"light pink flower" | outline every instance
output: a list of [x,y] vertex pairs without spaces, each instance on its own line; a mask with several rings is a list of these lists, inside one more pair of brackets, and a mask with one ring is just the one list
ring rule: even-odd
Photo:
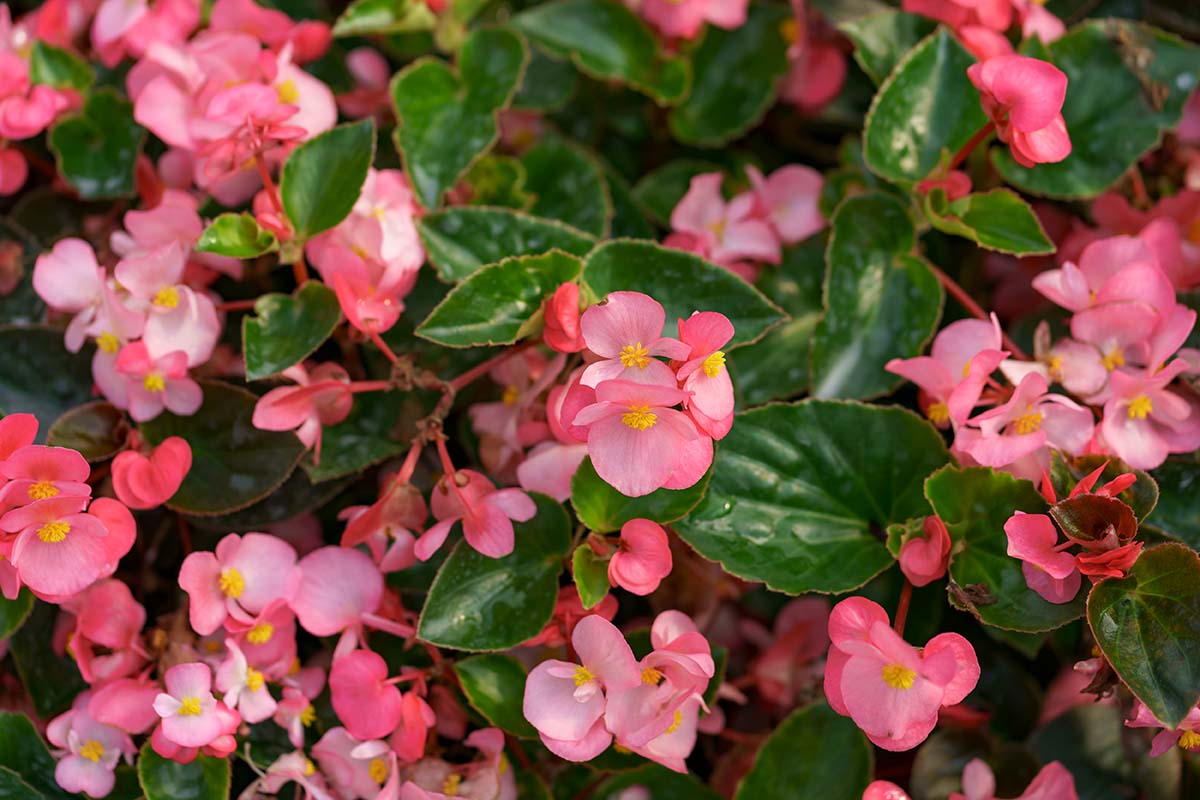
[[799,165],[789,165],[780,168],[765,178],[755,166],[748,166],[746,170],[759,206],[759,213],[766,218],[780,241],[786,245],[796,244],[824,228],[828,224],[817,206],[824,182],[820,173],[810,167]]
[[279,50],[289,43],[293,46],[296,60],[303,63],[320,58],[328,48],[332,36],[330,28],[326,23],[315,20],[294,21],[286,14],[278,10],[261,6],[252,0],[218,0],[212,6],[208,20],[210,29],[217,31],[237,31],[253,35],[272,49]]
[[581,330],[587,348],[602,359],[586,367],[580,382],[585,386],[594,388],[601,382],[614,379],[675,387],[675,376],[669,366],[654,356],[682,360],[688,357],[690,348],[677,339],[661,336],[666,318],[663,306],[648,296],[638,292],[621,291],[610,293],[603,303],[589,307],[581,316]]
[[89,694],[84,692],[77,699],[72,709],[51,720],[46,727],[46,737],[59,751],[54,754],[59,757],[54,776],[56,784],[67,792],[82,792],[93,798],[103,798],[110,794],[115,784],[115,767],[123,759],[130,764],[137,750],[128,734],[118,728],[98,722],[87,713]]
[[33,285],[38,295],[53,309],[74,315],[66,330],[65,343],[68,350],[77,353],[88,336],[101,337],[108,333],[112,341],[101,340],[101,348],[114,352],[118,343],[141,336],[144,323],[142,316],[125,308],[106,286],[105,272],[98,264],[92,247],[81,239],[66,238],[57,242],[51,250],[41,253],[34,268]]
[[1194,752],[1200,749],[1200,706],[1190,709],[1182,722],[1174,729],[1167,728],[1140,700],[1135,699],[1131,718],[1125,721],[1125,726],[1133,728],[1153,727],[1162,729],[1155,736],[1152,742],[1150,756],[1155,757],[1162,755],[1177,743],[1183,749]]
[[[1052,761],[1043,767],[1021,795],[1014,800],[1078,800],[1073,777],[1063,764],[1057,761]],[[982,759],[974,758],[965,765],[962,778],[963,793],[954,792],[949,795],[949,800],[997,800],[995,793],[995,779],[991,769]]]
[[1050,63],[1019,55],[1001,55],[968,67],[968,77],[980,92],[984,110],[996,126],[998,137],[1009,144],[1015,160],[1024,166],[1031,167],[1039,163],[1052,163],[1063,161],[1071,151],[1071,144],[1061,110],[1067,87],[1067,76]]
[[484,475],[473,470],[459,470],[454,476],[443,476],[431,494],[431,509],[438,522],[432,526],[417,540],[415,551],[418,558],[423,561],[428,560],[444,543],[455,523],[461,520],[464,537],[469,545],[482,554],[496,559],[512,553],[514,542],[513,521],[526,522],[536,514],[536,504],[524,491],[514,488],[498,490]]
[[1064,22],[1047,9],[1043,4],[1033,0],[1012,0],[1013,5],[1019,17],[1023,38],[1037,38],[1044,44],[1049,44],[1057,40],[1065,33],[1066,27]]
[[1152,376],[1142,377],[1117,370],[1110,377],[1111,396],[1104,406],[1104,415],[1100,427],[1100,433],[1107,447],[1130,466],[1140,469],[1152,469],[1161,465],[1170,452],[1190,452],[1200,446],[1200,417],[1191,403],[1167,388],[1176,377],[1187,369],[1186,361],[1177,359]]
[[312,748],[312,754],[329,782],[342,796],[360,798],[378,798],[381,787],[394,771],[394,753],[390,759],[383,754],[390,751],[384,744],[378,752],[372,749],[362,750],[363,743],[342,727],[335,727],[328,730]]
[[157,0],[151,4],[150,0],[102,0],[91,28],[91,41],[106,66],[112,68],[127,54],[140,57],[154,44],[178,44],[184,41],[200,21],[200,4],[195,0]]
[[37,595],[49,598],[64,599],[86,588],[103,575],[109,556],[104,540],[110,532],[102,520],[84,511],[88,501],[87,497],[64,495],[43,500],[7,512],[0,519],[0,530],[16,535],[9,558],[21,581]]
[[220,628],[229,616],[244,622],[249,622],[275,600],[291,600],[300,579],[296,568],[296,555],[292,546],[277,537],[259,533],[248,533],[243,536],[228,534],[218,543],[215,553],[198,551],[188,555],[180,569],[179,584],[189,596],[189,618],[194,631],[207,636]]
[[578,383],[582,369],[576,369],[567,384],[553,387],[548,394],[546,405],[547,426],[552,436],[551,440],[541,442],[528,452],[516,469],[518,481],[523,489],[543,493],[563,503],[571,496],[571,479],[587,454],[586,430],[581,431],[583,438],[577,438],[563,422],[563,417],[569,413],[572,419],[579,409],[594,402],[595,391]]
[[381,656],[369,650],[357,650],[334,660],[329,679],[333,707],[342,723],[351,734],[360,739],[374,739],[388,736],[399,724],[402,712],[400,690],[388,680],[388,668]]
[[187,748],[198,748],[211,744],[228,730],[228,709],[212,695],[212,672],[204,663],[186,663],[175,665],[166,671],[164,678],[166,691],[155,697],[154,710],[162,720],[159,730],[168,742]]
[[204,400],[200,386],[187,375],[187,354],[181,350],[172,351],[158,357],[152,357],[143,340],[123,346],[118,354],[115,365],[117,372],[126,377],[128,410],[135,421],[142,422],[155,418],[165,409],[179,415],[187,416],[195,413]]
[[672,211],[670,222],[673,231],[693,237],[695,250],[716,263],[726,266],[745,260],[778,264],[781,258],[780,244],[771,225],[757,214],[759,201],[755,194],[750,192],[739,195],[727,203],[722,196],[721,189],[724,177],[721,173],[703,173],[692,178],[688,191]]
[[169,500],[179,488],[192,464],[192,451],[186,440],[172,435],[150,450],[149,457],[136,450],[127,450],[118,454],[112,463],[113,486],[118,498],[128,507],[141,510],[156,508]]
[[558,376],[565,362],[565,355],[559,354],[549,361],[535,350],[528,350],[504,361],[489,372],[489,378],[504,388],[500,402],[472,404],[468,412],[474,430],[481,437],[481,456],[485,466],[494,472],[503,472],[519,459],[526,447],[544,438],[548,432],[548,427],[535,417],[535,413],[540,412],[542,395]]
[[659,0],[644,0],[636,7],[642,17],[665,36],[692,39],[698,35],[706,22],[721,28],[732,30],[741,26],[746,20],[748,0]]
[[352,410],[353,404],[349,375],[343,367],[333,361],[317,365],[310,373],[301,363],[283,371],[283,376],[295,381],[296,385],[279,387],[268,392],[257,401],[251,422],[258,429],[276,431],[295,430],[298,438],[307,447],[314,449],[314,462],[319,463],[322,426],[335,425],[345,420]]
[[267,686],[264,673],[250,666],[245,655],[234,640],[228,638],[225,642],[227,653],[225,660],[215,669],[216,688],[224,694],[222,701],[226,706],[239,712],[245,722],[252,724],[268,719],[275,713],[277,705]]
[[678,320],[679,339],[691,349],[686,361],[679,365],[676,377],[682,384],[681,389],[692,394],[683,402],[698,430],[716,439],[724,438],[732,426],[735,400],[724,351],[720,349],[728,344],[735,332],[732,324],[726,316],[717,312],[695,312],[690,318]]
[[912,537],[901,545],[898,561],[903,574],[916,587],[924,586],[944,576],[946,572],[951,543],[948,531],[943,521],[936,516],[925,517],[923,525],[924,537]]
[[136,674],[149,661],[149,654],[141,645],[141,632],[146,620],[146,611],[133,597],[127,584],[112,578],[99,580],[83,591],[61,604],[63,609],[73,615],[75,623],[69,639],[69,647],[74,656],[82,677],[91,684],[100,684]]
[[670,574],[672,567],[672,558],[667,534],[661,525],[646,519],[633,519],[622,526],[618,547],[609,561],[607,570],[610,584],[639,595],[648,595],[658,588],[659,583]]
[[1048,602],[1059,604],[1070,602],[1077,594],[1081,584],[1081,576],[1074,555],[1062,551],[1071,545],[1070,541],[1059,543],[1057,529],[1049,516],[1042,514],[1028,514],[1018,511],[1003,525],[1008,541],[1007,554],[1022,561],[1022,570],[1028,586]]
[[330,636],[349,630],[355,633],[364,623],[398,635],[411,635],[411,629],[406,630],[376,613],[383,601],[384,584],[383,575],[368,555],[358,550],[328,545],[305,555],[298,565],[301,578],[290,604],[299,622],[304,629],[316,636]]

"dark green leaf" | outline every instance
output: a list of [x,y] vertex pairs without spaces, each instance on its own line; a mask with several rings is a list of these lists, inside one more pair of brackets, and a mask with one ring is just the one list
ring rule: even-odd
[[111,89],[103,88],[90,95],[80,111],[65,118],[52,128],[49,135],[50,146],[56,156],[59,172],[79,193],[83,199],[94,199],[131,196],[134,192],[134,167],[145,138],[145,130],[134,121],[132,103]]
[[217,254],[242,259],[253,258],[278,249],[278,242],[274,234],[260,226],[252,214],[244,212],[239,214],[235,213],[224,213],[219,216],[204,229],[196,247],[197,251]]
[[685,100],[672,109],[668,119],[674,137],[684,143],[707,147],[716,147],[738,137],[756,125],[774,102],[779,79],[788,70],[787,48],[782,25],[793,17],[789,8],[777,5],[751,4],[745,23],[730,31],[711,25],[706,28],[702,39],[692,55],[693,83],[692,90]]
[[57,88],[67,88],[82,92],[90,88],[95,79],[92,69],[89,64],[70,51],[50,45],[40,40],[35,40],[30,58],[29,77],[31,83],[47,85]]
[[225,800],[229,797],[231,780],[230,760],[201,755],[187,765],[163,758],[153,751],[148,742],[142,749],[137,762],[138,778],[148,800]]
[[1200,699],[1200,555],[1183,544],[1163,544],[1143,551],[1125,578],[1104,580],[1094,586],[1087,600],[1087,617],[1098,646],[1119,677],[1168,729],[1176,728]]
[[572,557],[572,574],[584,610],[593,608],[602,601],[609,591],[610,585],[607,573],[608,559],[598,557],[589,544],[585,543],[577,547]]
[[438,19],[425,0],[355,0],[341,13],[333,27],[333,36],[340,37],[375,35],[427,30],[432,30]]
[[488,154],[476,161],[462,178],[462,187],[469,193],[469,205],[502,207],[523,210],[532,205],[534,198],[526,189],[527,172],[522,162],[513,156]]
[[626,6],[615,0],[562,0],[536,6],[513,17],[512,23],[538,45],[553,55],[570,58],[582,72],[599,80],[618,80],[649,96],[661,105],[668,105],[681,99],[688,88],[690,73],[687,62],[681,58],[665,55],[661,50],[657,36]]
[[526,668],[513,656],[490,653],[473,656],[454,663],[454,671],[469,702],[490,723],[510,733],[525,738],[537,738],[537,731],[525,718],[522,709],[526,678]]
[[189,517],[189,522],[197,527],[222,533],[262,531],[266,526],[289,520],[304,513],[315,511],[334,499],[349,484],[349,479],[327,481],[318,485],[314,484],[303,469],[293,471],[286,481],[266,498],[246,508],[227,514]]
[[1131,508],[1118,499],[1092,494],[1085,494],[1072,498],[1062,499],[1050,508],[1050,515],[1063,533],[1073,540],[1081,543],[1106,541],[1113,533],[1122,545],[1132,540],[1137,532],[1137,521]]
[[90,400],[93,381],[90,366],[94,349],[90,344],[74,355],[66,351],[61,330],[38,326],[34,327],[0,327],[0,414],[33,413],[39,420],[39,441],[43,441],[51,425],[66,412]]
[[551,295],[560,284],[576,280],[580,274],[581,262],[577,257],[555,250],[541,255],[510,258],[476,271],[452,290],[417,329],[417,336],[451,347],[510,344],[530,332],[530,323],[540,312],[544,299]]
[[748,580],[765,581],[770,589],[794,594],[811,591],[841,593],[860,587],[894,561],[881,540],[885,526],[930,513],[922,489],[925,476],[947,462],[948,456],[940,435],[925,421],[904,409],[876,407],[847,402],[808,400],[794,405],[772,405],[738,414],[730,434],[720,442],[706,499],[686,518],[674,524],[677,533],[704,557],[721,562],[726,571]]
[[648,221],[646,211],[633,195],[631,186],[609,163],[603,163],[607,192],[612,201],[613,212],[609,234],[613,238],[655,239],[657,235],[653,225]]
[[846,199],[835,213],[826,256],[827,268],[824,296],[826,312],[812,334],[811,367],[811,391],[814,396],[867,398],[889,393],[901,380],[883,368],[890,359],[918,356],[935,331],[940,317],[943,298],[942,287],[923,259],[911,253],[916,233],[903,205],[889,195],[870,193]]
[[229,513],[249,506],[267,496],[283,483],[295,467],[305,449],[293,432],[261,431],[250,422],[257,397],[246,390],[215,381],[201,381],[204,394],[203,404],[196,414],[184,417],[167,411],[141,426],[140,433],[153,446],[171,436],[179,436],[188,441],[192,451],[192,466],[179,489],[167,504],[170,508],[187,513],[200,515]]
[[396,428],[403,418],[407,396],[397,392],[372,392],[356,394],[353,411],[342,423],[322,429],[322,448],[319,463],[314,463],[312,455],[301,463],[310,479],[317,483],[354,474],[403,452],[408,444],[396,434]]
[[301,362],[310,355],[330,336],[342,316],[335,292],[320,281],[307,281],[291,296],[275,293],[260,296],[255,302],[255,316],[244,317],[242,323],[243,345],[247,380],[256,380],[277,374]]
[[595,236],[602,237],[607,234],[612,213],[612,201],[608,194],[602,168],[595,158],[580,147],[560,138],[551,137],[542,140],[523,155],[522,160],[527,172],[526,189],[537,197],[530,211],[540,217],[558,220]]
[[646,764],[638,768],[622,772],[602,783],[591,796],[599,800],[619,800],[626,789],[641,787],[647,791],[653,800],[719,800],[720,796],[710,788],[704,785],[694,775],[677,773],[657,764]]
[[0,767],[0,800],[45,800],[45,796],[21,779],[20,775],[13,770],[6,767]]
[[854,58],[865,72],[877,86],[886,79],[896,65],[912,47],[934,30],[936,22],[925,17],[889,9],[856,18],[839,24],[838,28],[854,42]]
[[626,290],[644,292],[665,306],[667,323],[663,335],[674,336],[678,318],[687,318],[695,311],[715,311],[725,314],[733,324],[736,332],[727,350],[754,341],[786,318],[781,310],[754,288],[730,272],[690,253],[662,247],[651,242],[631,240],[616,240],[602,244],[590,253],[584,265],[583,283],[599,301],[612,292]]
[[79,796],[66,792],[59,787],[54,779],[55,762],[30,719],[23,714],[0,712],[0,766],[9,769],[27,784],[47,798],[75,798]]
[[283,167],[280,182],[280,193],[285,211],[298,238],[303,240],[339,224],[353,208],[374,158],[376,138],[374,120],[366,120],[337,126],[303,143],[290,154]]
[[33,596],[27,588],[22,588],[16,598],[11,600],[0,595],[0,640],[6,639],[19,629],[28,617],[33,607],[34,601]]
[[939,230],[966,238],[987,249],[1018,255],[1053,254],[1055,246],[1047,237],[1038,219],[1028,204],[1008,189],[995,189],[987,192],[971,194],[947,203],[945,192],[937,188],[925,197],[925,209],[931,224]]
[[47,432],[46,441],[51,446],[70,448],[79,452],[90,462],[106,461],[124,448],[128,431],[124,414],[106,401],[94,401],[70,410],[58,418]]
[[578,74],[573,65],[566,61],[551,57],[538,48],[530,47],[531,57],[520,88],[512,102],[513,109],[547,112],[559,110],[569,101],[576,91],[578,83]]
[[515,523],[515,549],[509,556],[494,560],[477,552],[463,540],[457,545],[434,580],[418,623],[418,637],[437,646],[472,651],[502,650],[513,647],[539,633],[551,617],[558,592],[558,578],[570,545],[570,524],[565,508],[548,497],[532,493],[537,505],[537,515],[526,523]]
[[9,649],[23,685],[31,696],[35,712],[43,719],[48,719],[67,709],[78,694],[87,688],[73,659],[68,655],[58,655],[52,648],[57,615],[56,607],[45,602],[35,602],[33,610],[27,617],[25,623],[9,638]]
[[584,459],[571,481],[571,501],[581,522],[591,530],[601,533],[617,532],[629,519],[644,518],[663,524],[671,523],[687,515],[702,499],[709,482],[712,470],[691,487],[681,490],[661,489],[637,498],[626,497],[599,477],[589,459]]
[[645,174],[636,184],[633,189],[633,195],[654,217],[656,222],[664,226],[668,225],[672,211],[689,189],[691,179],[697,175],[710,172],[720,172],[723,168],[716,163],[694,159],[679,159],[668,163]]
[[1159,493],[1158,503],[1148,521],[1168,534],[1183,541],[1195,549],[1200,549],[1200,505],[1195,501],[1200,494],[1200,465],[1190,460],[1169,460],[1152,472],[1158,485]]

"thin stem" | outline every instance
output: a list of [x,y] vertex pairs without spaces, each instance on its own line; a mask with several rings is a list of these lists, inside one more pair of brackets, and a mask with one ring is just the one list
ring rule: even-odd
[[281,217],[281,221],[286,218],[279,193],[264,159],[261,154],[257,154],[254,159],[259,175],[272,206],[277,214]]
[[993,132],[994,128],[994,123],[989,121],[978,131],[973,136],[954,156],[947,168],[947,172],[954,170],[963,163],[973,150]]
[[1153,204],[1142,176],[1136,164],[1130,170],[1129,175],[1134,196],[1135,202],[1142,208],[1149,209]]
[[[928,262],[929,267],[949,294],[969,313],[976,318],[985,321],[990,321],[990,317],[978,303],[955,281],[937,266]],[[1002,330],[1001,335],[1004,346],[1014,357],[1023,360],[1029,360],[1029,356]]]
[[470,508],[467,498],[463,495],[457,481],[457,471],[452,462],[446,445],[444,436],[439,435],[436,440],[436,445],[444,474],[444,478],[455,493],[464,510]]
[[389,391],[392,387],[390,381],[378,380],[373,381],[360,381],[352,382],[349,387],[351,393],[360,393],[378,391]]
[[304,285],[309,279],[308,269],[305,261],[302,248],[297,254],[296,259],[292,265],[294,279],[298,287]]
[[375,331],[370,331],[368,335],[370,339],[376,346],[389,360],[393,364],[399,363],[400,359],[391,349],[382,338],[379,333]]
[[894,623],[894,631],[902,638],[911,601],[913,586],[906,578],[902,588],[897,607]]
[[535,340],[528,340],[512,347],[497,355],[466,371],[448,382],[448,386],[457,393],[477,379],[491,371],[494,367],[520,352],[535,344]]
[[235,301],[229,301],[216,304],[217,310],[223,312],[249,311],[255,308],[256,300],[239,300]]
[[406,484],[410,481],[424,446],[424,442],[420,439],[416,439],[411,446],[402,465],[395,478],[396,484]]

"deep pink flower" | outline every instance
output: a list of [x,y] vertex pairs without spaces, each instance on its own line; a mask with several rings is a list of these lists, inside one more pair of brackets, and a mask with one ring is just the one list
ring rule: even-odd
[[898,561],[903,574],[916,587],[924,586],[944,576],[946,572],[951,543],[948,531],[943,521],[936,516],[925,517],[923,525],[924,537],[912,537],[901,545]]
[[910,796],[900,787],[889,781],[877,780],[869,784],[862,796],[862,800],[911,800]]
[[560,353],[572,353],[582,351],[585,346],[580,325],[579,288],[578,283],[568,282],[559,286],[552,297],[547,299],[544,316],[543,340],[548,347]]
[[671,573],[672,559],[668,537],[661,525],[646,519],[633,519],[622,526],[619,543],[608,564],[607,572],[610,584],[639,595],[648,595],[658,588],[659,583]]
[[103,575],[109,557],[104,540],[110,533],[103,521],[92,514],[84,513],[88,497],[63,495],[39,501],[10,511],[0,518],[0,530],[16,535],[9,558],[21,581],[36,594],[47,598],[64,599],[86,588]]
[[1111,549],[1081,553],[1075,557],[1081,573],[1095,580],[1108,577],[1117,578],[1125,577],[1139,556],[1144,545],[1142,541],[1134,541]]
[[430,513],[421,492],[408,483],[389,478],[386,486],[375,503],[370,506],[354,506],[343,509],[337,517],[348,520],[341,541],[343,548],[365,543],[382,572],[390,572],[405,569],[417,561],[415,550],[416,538]]
[[1063,161],[1071,151],[1071,144],[1061,110],[1067,87],[1067,77],[1061,70],[1047,62],[1021,55],[1001,55],[968,67],[968,77],[980,92],[984,110],[996,126],[998,137],[1010,145],[1015,160],[1028,168],[1040,163],[1052,163]]
[[90,466],[80,453],[69,448],[29,445],[16,450],[0,463],[0,477],[8,480],[0,489],[0,513],[9,508],[22,506],[42,500],[63,496],[89,497],[92,489],[86,482],[90,474]]
[[1012,6],[1010,0],[904,0],[902,7],[905,11],[929,17],[945,23],[951,27],[956,29],[965,25],[980,25],[1003,33],[1012,23]]
[[291,599],[299,581],[294,548],[277,537],[259,533],[248,533],[243,536],[228,534],[218,543],[215,553],[199,551],[189,554],[182,564],[178,583],[189,596],[189,619],[194,630],[202,635],[211,634],[224,624],[228,616],[247,623],[274,601]]
[[691,348],[687,359],[678,368],[677,379],[682,382],[682,389],[692,395],[683,401],[698,429],[715,439],[722,439],[732,427],[735,399],[723,349],[734,336],[733,325],[726,316],[717,312],[695,312],[690,318],[678,320],[679,339]]
[[144,340],[125,345],[117,356],[116,370],[127,379],[129,413],[135,421],[142,422],[155,418],[165,409],[179,415],[187,416],[196,413],[203,401],[201,387],[187,375],[187,354],[181,350],[172,351],[158,357],[152,357]]
[[444,543],[455,523],[461,520],[464,537],[470,546],[484,555],[494,558],[500,558],[512,552],[514,544],[513,521],[526,522],[536,514],[536,503],[522,490],[513,488],[498,490],[486,476],[473,470],[458,470],[454,476],[443,476],[431,494],[431,509],[438,522],[432,526],[416,541],[415,552],[420,561],[428,560]]
[[141,510],[156,508],[169,500],[179,488],[192,464],[192,451],[186,440],[172,435],[150,450],[149,457],[136,450],[127,450],[118,454],[112,464],[113,486],[118,498],[128,507]]
[[1021,560],[1023,573],[1030,588],[1049,602],[1059,604],[1069,602],[1076,596],[1081,584],[1081,578],[1075,556],[1063,551],[1071,542],[1058,542],[1058,532],[1049,516],[1042,514],[1028,514],[1018,511],[1005,523],[1004,528],[1008,541],[1007,551],[1008,555]]
[[73,615],[75,622],[68,644],[83,678],[90,683],[99,684],[136,674],[149,661],[149,654],[141,645],[141,632],[146,620],[146,610],[134,599],[128,585],[116,579],[99,580],[83,591],[61,604],[63,609]]
[[429,731],[437,724],[437,716],[433,709],[417,691],[413,690],[402,694],[400,705],[400,720],[389,741],[398,758],[403,761],[412,762],[420,760],[424,754]]
[[371,739],[385,737],[395,729],[401,718],[401,691],[388,681],[388,668],[381,656],[368,650],[357,650],[334,660],[329,679],[333,708],[348,731],[359,739]]
[[692,178],[688,191],[672,211],[670,222],[673,231],[694,237],[696,250],[716,263],[726,266],[745,260],[778,264],[781,258],[780,244],[770,224],[756,214],[759,202],[754,193],[743,193],[727,203],[722,196],[721,189],[724,177],[721,173],[703,173]]
[[609,294],[604,302],[590,307],[583,313],[580,323],[584,341],[588,349],[602,359],[586,367],[581,380],[582,385],[594,388],[602,382],[614,379],[675,387],[675,375],[669,367],[655,355],[680,360],[688,358],[690,348],[677,339],[661,336],[666,318],[662,305],[643,293],[621,291]]
[[810,167],[799,165],[788,165],[778,169],[765,178],[754,165],[746,168],[761,214],[766,218],[780,241],[786,245],[796,244],[824,228],[827,223],[818,206],[824,182],[822,175]]
[[343,421],[351,412],[353,404],[349,375],[343,367],[333,361],[317,365],[310,373],[301,363],[289,368],[281,374],[294,381],[297,385],[279,387],[268,392],[257,401],[252,419],[253,425],[259,429],[276,431],[295,430],[298,438],[307,447],[314,448],[314,461],[319,463],[322,426],[335,425]]
[[29,166],[23,154],[14,147],[2,147],[0,151],[0,196],[8,196],[14,194],[22,188],[28,178]]

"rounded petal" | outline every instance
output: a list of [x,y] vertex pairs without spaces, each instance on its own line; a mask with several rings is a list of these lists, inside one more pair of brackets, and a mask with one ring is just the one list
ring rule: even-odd
[[375,612],[381,602],[383,593],[383,577],[368,555],[357,550],[332,546],[318,549],[305,556],[298,565],[302,577],[290,604],[302,627],[316,636],[327,636],[335,634],[358,621],[363,614]]

